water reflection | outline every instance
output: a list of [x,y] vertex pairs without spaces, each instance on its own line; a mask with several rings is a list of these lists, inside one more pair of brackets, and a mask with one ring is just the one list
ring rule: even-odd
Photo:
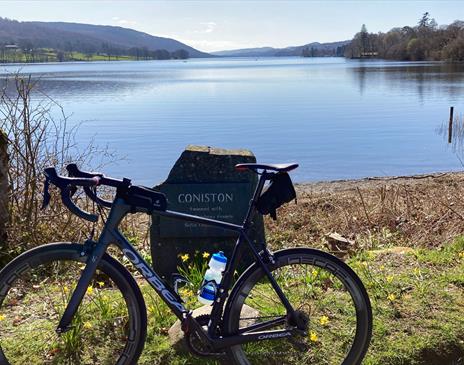
[[379,65],[371,61],[364,62],[359,60],[360,65],[356,67],[352,67],[348,68],[352,75],[358,85],[359,93],[362,95],[366,85],[371,88],[381,88],[390,91],[412,94],[416,95],[422,103],[426,95],[430,95],[437,94],[454,100],[464,95],[464,64],[460,63],[452,63],[450,64],[438,62],[434,63],[414,63],[410,65],[409,63],[383,62]]
[[[90,121],[79,132],[80,141],[85,141],[95,135],[98,143],[107,144],[130,160],[114,168],[114,173],[133,177],[143,183],[150,184],[162,180],[183,148],[190,143],[235,148],[250,148],[261,160],[269,162],[298,160],[301,166],[294,175],[296,181],[350,178],[377,175],[399,175],[461,168],[457,159],[436,135],[436,125],[446,118],[450,105],[455,105],[464,95],[464,64],[390,62],[371,60],[346,60],[342,58],[270,58],[266,59],[238,59],[190,60],[186,62],[170,61],[56,64],[20,66],[23,74],[32,74],[44,92],[63,106],[66,114],[74,114],[71,122]],[[15,71],[19,66],[9,65],[0,68],[4,74]]]

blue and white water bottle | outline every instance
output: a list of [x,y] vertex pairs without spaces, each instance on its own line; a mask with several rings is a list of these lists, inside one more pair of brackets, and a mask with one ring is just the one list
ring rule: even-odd
[[202,285],[198,296],[198,300],[203,304],[207,305],[211,305],[215,300],[217,287],[222,280],[222,274],[226,267],[227,262],[227,258],[222,251],[221,251],[212,255],[208,265],[209,267],[205,273]]

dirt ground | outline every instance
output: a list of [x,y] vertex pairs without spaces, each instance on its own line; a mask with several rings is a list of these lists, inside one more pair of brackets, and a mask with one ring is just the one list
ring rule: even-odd
[[328,234],[336,232],[349,239],[355,241],[356,246],[371,249],[396,246],[425,247],[438,247],[464,233],[464,173],[453,172],[401,177],[374,178],[301,184],[296,185],[298,204],[290,203],[279,209],[277,222],[266,217],[267,234],[269,243],[279,247],[304,245],[327,246],[326,238]]

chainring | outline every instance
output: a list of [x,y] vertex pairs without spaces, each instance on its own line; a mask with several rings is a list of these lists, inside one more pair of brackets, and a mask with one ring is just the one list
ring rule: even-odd
[[[202,341],[200,337],[195,331],[191,331],[185,335],[186,342],[189,349],[192,353],[198,356],[205,357],[213,357],[222,356],[225,354],[222,352],[215,352],[211,351],[210,347]],[[202,327],[207,327],[210,320],[210,315],[204,314],[194,318]]]

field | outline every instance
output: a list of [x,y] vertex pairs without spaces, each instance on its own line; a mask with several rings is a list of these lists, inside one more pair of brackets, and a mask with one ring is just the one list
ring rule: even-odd
[[[277,223],[266,218],[267,240],[271,248],[310,246],[334,253],[350,265],[361,278],[370,296],[374,318],[373,339],[368,353],[363,363],[367,365],[458,365],[464,362],[464,231],[463,201],[462,203],[464,174],[439,174],[409,178],[371,179],[352,181],[298,185],[298,204],[291,203],[280,209]],[[147,304],[149,325],[146,345],[139,364],[214,364],[219,362],[177,353],[172,347],[166,334],[175,319],[147,285],[138,278]],[[81,331],[88,331],[87,339],[96,338],[96,330],[103,319],[111,326],[123,317],[118,298],[113,298],[104,279],[87,292],[89,299],[87,312],[79,318]],[[331,348],[335,348],[342,336],[324,337],[321,328],[314,327],[309,335],[314,364],[330,364]],[[11,351],[18,351],[18,358],[34,363],[35,341],[26,330],[21,343],[11,344]],[[197,258],[185,257],[184,267],[198,284],[202,273],[194,271],[200,267],[202,253]],[[133,242],[142,250],[147,250],[146,234],[141,226],[135,224],[131,232]],[[199,306],[194,290],[184,290],[180,293],[191,307]],[[0,315],[0,324],[15,326],[18,321],[13,312]],[[71,336],[64,349],[55,344],[51,356],[59,357],[60,351],[75,351]],[[336,232],[349,240],[347,244],[335,244],[326,235]],[[37,314],[43,305],[32,297],[28,303],[28,312]],[[341,323],[350,318],[340,307],[337,312]],[[57,284],[54,290],[61,293],[60,297],[65,297],[69,290]],[[335,317],[321,316],[320,323],[335,323]],[[105,314],[103,318],[91,314],[103,308]],[[261,305],[255,297],[255,305]],[[33,286],[40,292],[40,286]],[[288,363],[297,364],[289,359]]]

